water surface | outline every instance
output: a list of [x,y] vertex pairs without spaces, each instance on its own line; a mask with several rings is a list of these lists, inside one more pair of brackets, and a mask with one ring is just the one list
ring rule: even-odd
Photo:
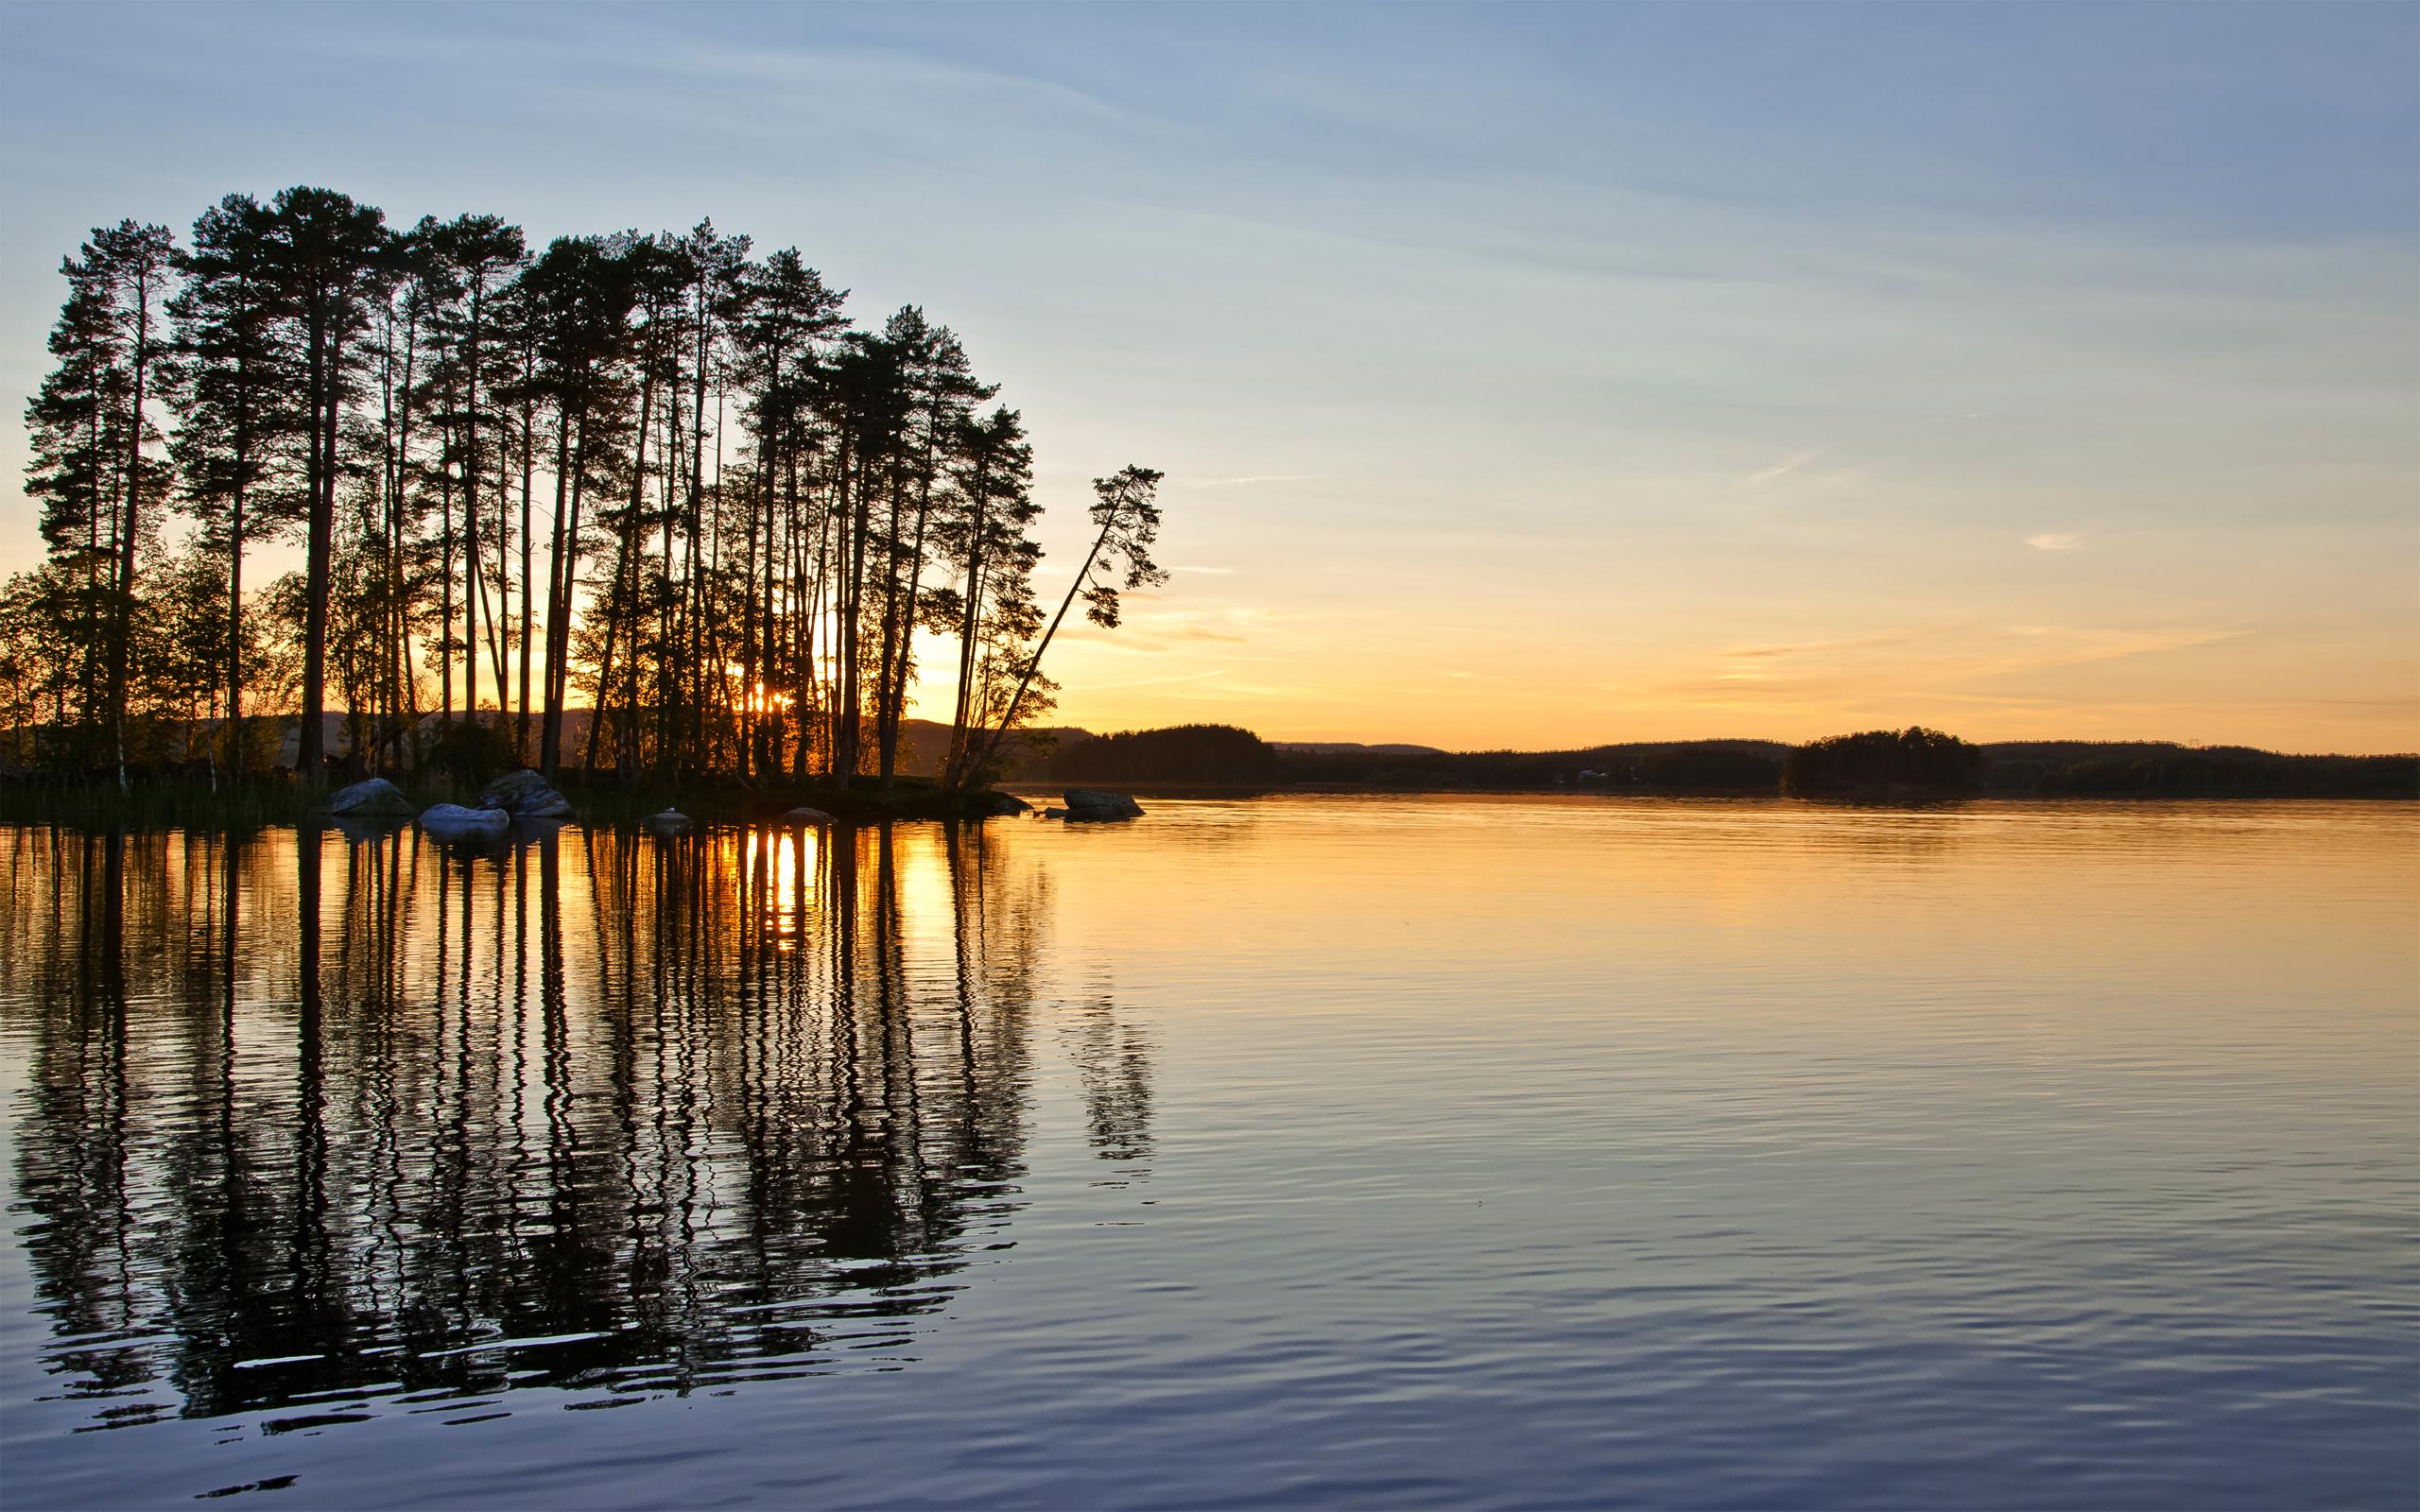
[[725,830],[672,841],[579,829],[466,854],[403,833],[109,834],[0,829],[0,1050],[10,1243],[0,1276],[0,1471],[12,1505],[168,1505],[226,1492],[314,1506],[875,1504],[2408,1506],[2420,1498],[2420,809],[2409,804],[1970,805],[1919,811],[1595,799],[1281,799],[1164,803],[1132,826],[902,826],[825,836]]

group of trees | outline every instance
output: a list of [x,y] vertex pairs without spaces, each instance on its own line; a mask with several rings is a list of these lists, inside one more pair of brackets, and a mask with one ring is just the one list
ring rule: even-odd
[[[382,212],[334,190],[298,186],[266,200],[232,194],[200,215],[182,246],[164,225],[102,228],[61,266],[69,291],[48,346],[55,365],[26,412],[46,561],[0,588],[0,681],[14,764],[125,776],[147,762],[256,771],[287,726],[299,726],[298,772],[323,781],[329,713],[338,713],[353,765],[370,772],[463,751],[640,778],[723,773],[749,780],[893,776],[920,659],[954,652],[947,781],[964,786],[997,763],[1002,736],[1053,705],[1039,658],[1074,604],[1114,627],[1121,591],[1155,585],[1156,472],[1132,466],[1095,483],[1092,547],[1052,617],[1037,596],[1031,446],[1020,419],[975,371],[957,335],[908,305],[870,330],[850,323],[844,298],[792,249],[763,255],[705,221],[685,233],[568,235],[534,249],[519,228],[485,214],[390,227]],[[249,555],[299,546],[301,568],[257,587],[245,576]]]
[[1990,765],[1984,749],[1945,732],[1912,726],[1905,730],[1875,730],[1817,740],[1792,749],[1782,765],[1782,790],[1795,796],[1894,798],[1959,796],[1981,790]]
[[1250,783],[1282,782],[1280,754],[1250,730],[1228,725],[1196,724],[1136,731],[1111,733],[1079,741],[1057,751],[1047,763],[1046,775],[1053,780],[1072,782],[1197,782],[1208,783]]
[[1459,752],[1419,748],[1360,747],[1281,748],[1278,754],[1281,779],[1291,782],[1413,790],[1539,790],[1559,788],[1664,793],[1769,794],[1776,791],[1786,747],[1767,741],[1720,741],[1645,743],[1544,751],[1495,750]]

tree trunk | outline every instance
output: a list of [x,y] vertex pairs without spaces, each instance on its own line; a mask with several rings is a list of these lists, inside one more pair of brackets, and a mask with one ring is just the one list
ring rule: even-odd
[[316,307],[311,312],[306,388],[312,433],[306,470],[309,513],[306,534],[306,592],[301,724],[298,733],[297,776],[305,788],[320,788],[325,782],[323,711],[325,673],[325,645],[332,549],[337,386],[333,370],[337,361],[325,309]]
[[989,761],[1000,741],[1013,727],[1013,722],[1047,647],[1078,593],[1087,579],[1091,566],[1108,537],[1111,526],[1106,523],[1096,539],[1045,635],[1025,665],[1014,692],[997,728],[990,732],[976,765],[979,765]]

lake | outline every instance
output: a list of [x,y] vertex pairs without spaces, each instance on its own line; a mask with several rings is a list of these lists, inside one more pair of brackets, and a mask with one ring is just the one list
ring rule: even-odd
[[400,834],[0,832],[0,1046],[9,1246],[0,1279],[0,1472],[16,1507],[171,1506],[228,1494],[306,1507],[541,1506],[2411,1506],[2420,1479],[2420,804],[1977,804],[1901,810],[1766,801],[1294,797],[1155,802],[1141,822],[647,836],[579,829],[467,854]]

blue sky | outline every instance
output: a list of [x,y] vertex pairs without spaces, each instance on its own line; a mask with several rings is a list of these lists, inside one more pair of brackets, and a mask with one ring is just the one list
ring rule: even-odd
[[[93,225],[130,215],[182,227],[220,193],[326,182],[385,207],[393,220],[488,209],[547,235],[715,219],[769,248],[797,244],[870,320],[911,300],[955,329],[1035,432],[1044,495],[1072,526],[1089,477],[1132,460],[1166,469],[1171,583],[1117,633],[1067,647],[1065,714],[1094,726],[1232,718],[1275,736],[1530,745],[1705,734],[1806,735],[1914,719],[1980,735],[2138,735],[2363,750],[2420,747],[2420,12],[2410,6],[990,7],[124,7],[17,4],[0,14],[0,387],[17,407],[41,374],[60,259]],[[36,553],[13,426],[0,448],[0,566]]]

